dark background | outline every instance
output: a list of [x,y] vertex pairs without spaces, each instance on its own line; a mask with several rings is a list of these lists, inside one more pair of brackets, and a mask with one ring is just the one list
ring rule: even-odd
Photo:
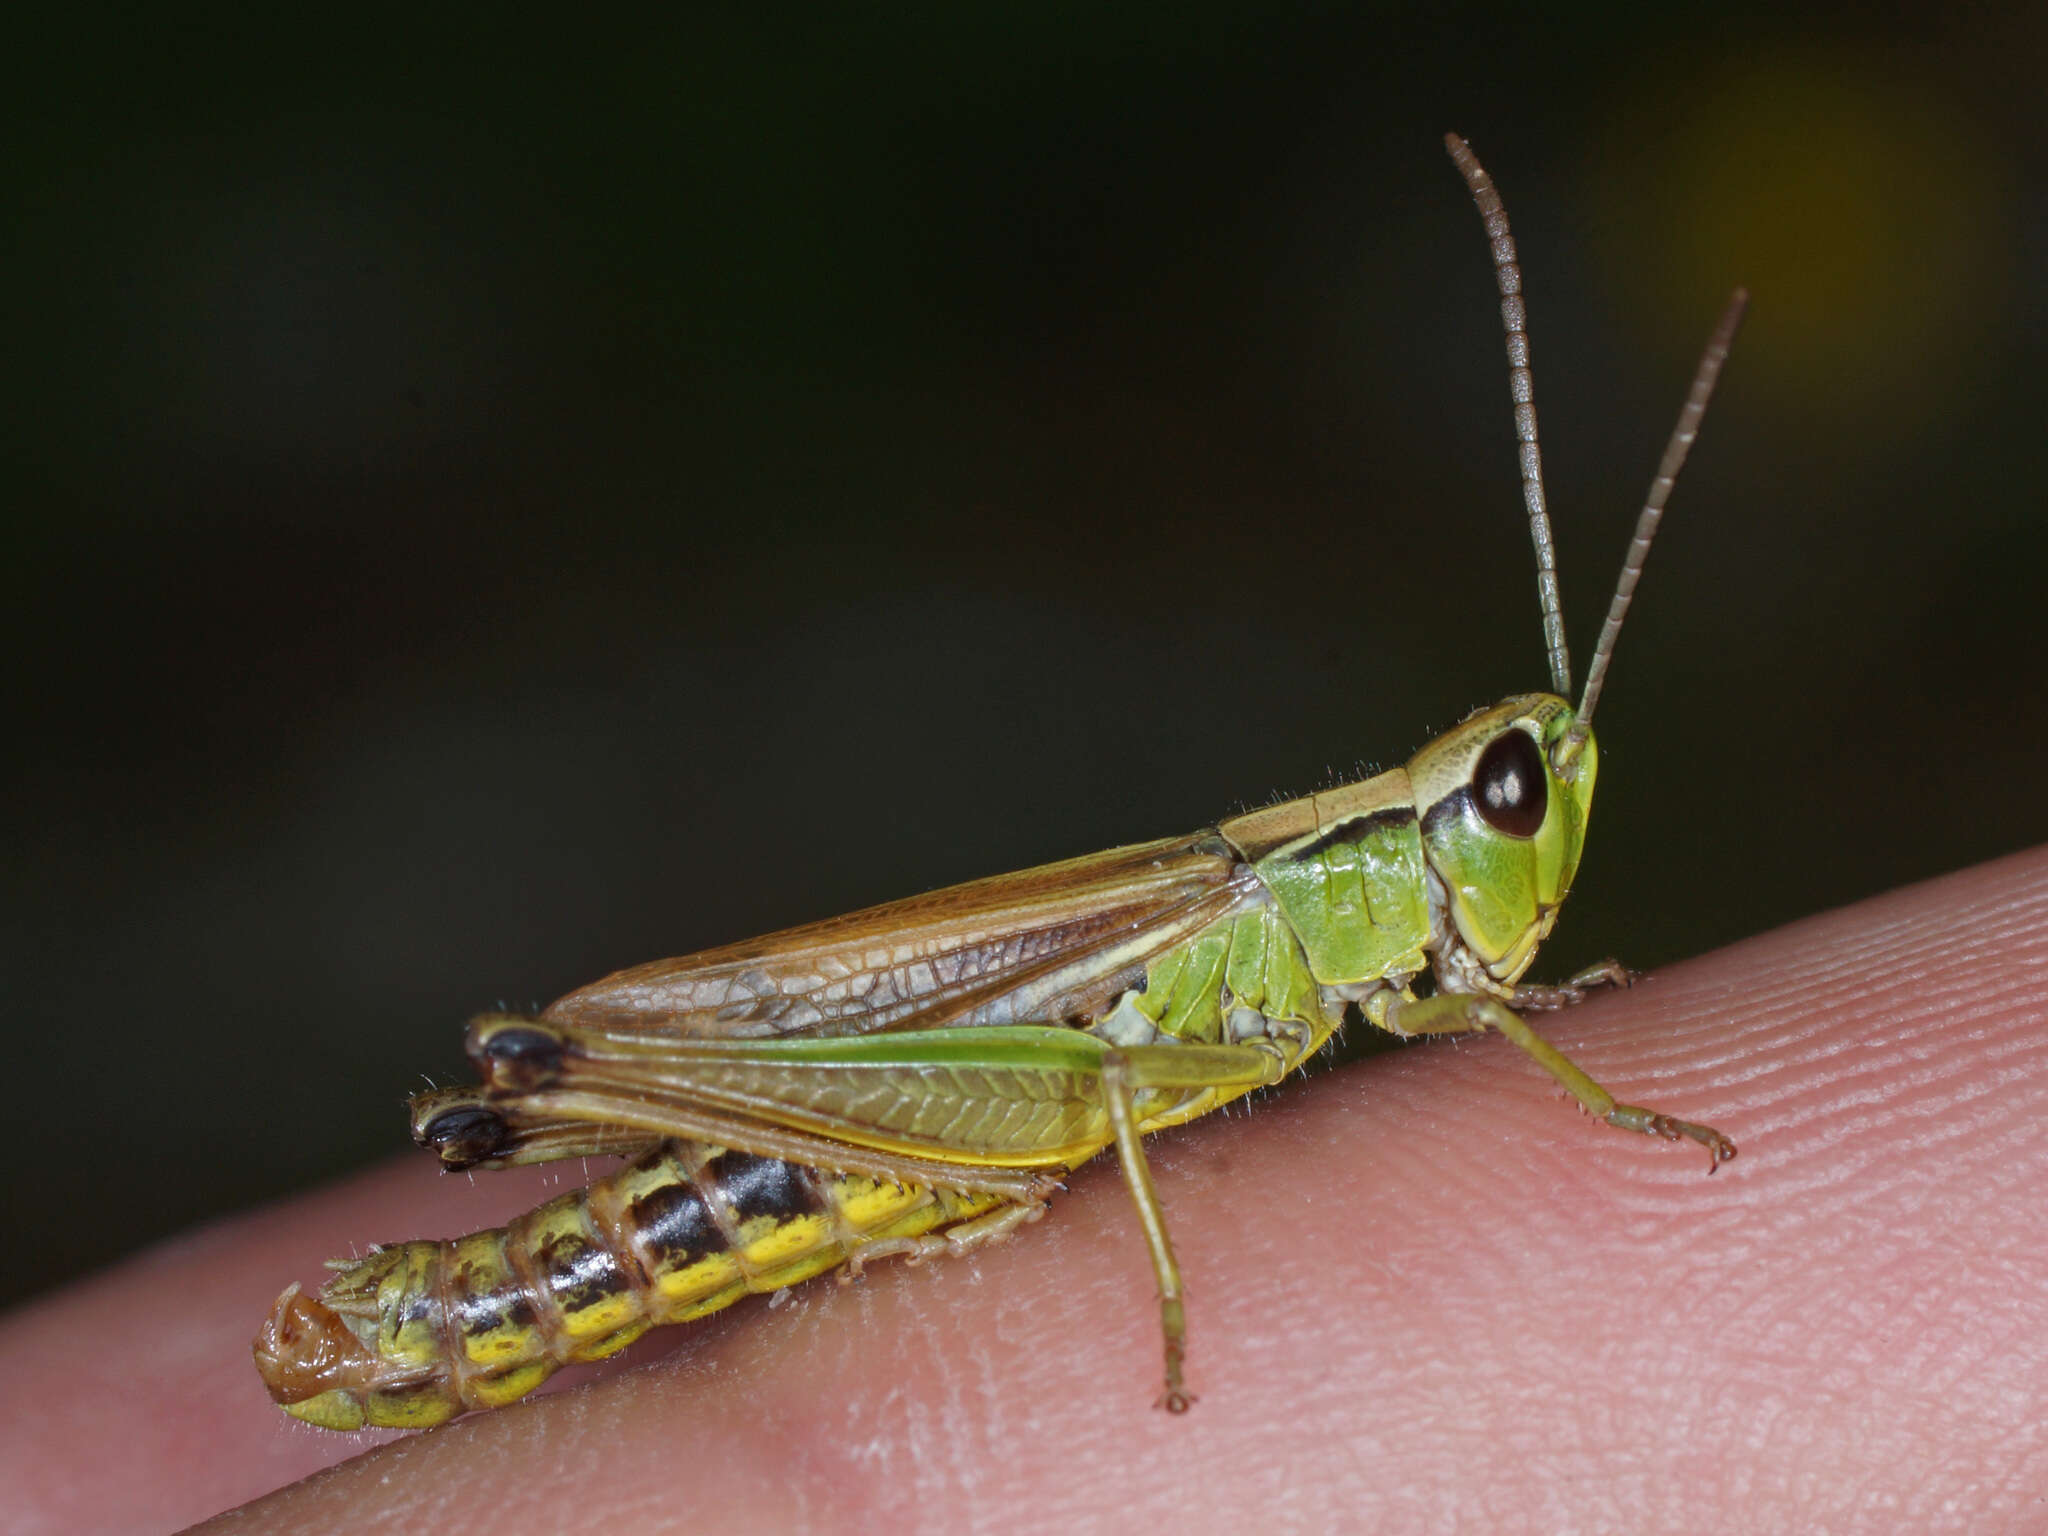
[[0,1293],[19,1297],[200,1218],[298,1188],[402,1148],[405,1094],[461,1075],[461,1021],[482,1005],[538,1003],[606,971],[978,875],[1187,827],[1406,753],[1471,706],[1545,683],[1491,278],[1478,222],[1438,140],[1461,130],[1497,176],[1522,243],[1568,614],[1581,662],[1699,345],[1736,281],[1756,302],[1645,584],[1606,699],[1596,836],[1546,975],[1612,951],[1648,966],[2048,836],[2042,783],[2044,219],[2041,8],[1859,18],[1618,8],[1181,6],[1158,19],[1041,5],[903,6],[789,31],[688,20],[515,34],[494,18],[343,18],[21,39],[5,154],[7,819],[1,969],[11,1082],[9,1228],[39,1235]]

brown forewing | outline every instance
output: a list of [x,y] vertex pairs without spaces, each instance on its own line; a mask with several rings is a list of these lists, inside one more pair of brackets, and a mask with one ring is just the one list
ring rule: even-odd
[[629,968],[572,992],[545,1009],[545,1019],[579,1027],[654,1031],[701,1037],[851,1034],[961,1024],[1047,1022],[1092,1015],[1142,976],[1144,961],[1253,898],[1258,883],[1221,838],[1211,831],[1128,846],[944,889],[721,948]]

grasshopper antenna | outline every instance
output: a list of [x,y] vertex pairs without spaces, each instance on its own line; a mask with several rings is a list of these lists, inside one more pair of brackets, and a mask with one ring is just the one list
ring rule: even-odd
[[1637,521],[1625,561],[1586,676],[1584,691],[1571,726],[1556,748],[1554,761],[1561,773],[1575,759],[1588,736],[1593,715],[1616,642],[1676,478],[1687,457],[1746,308],[1749,293],[1738,287],[1729,299],[1699,361],[1692,384]]
[[1504,206],[1490,177],[1463,138],[1452,132],[1444,137],[1447,150],[1464,179],[1480,213],[1489,241],[1500,294],[1523,490],[1537,562],[1541,614],[1553,688],[1557,694],[1568,697],[1571,690],[1571,668],[1562,615],[1554,543],[1542,477],[1521,271]]

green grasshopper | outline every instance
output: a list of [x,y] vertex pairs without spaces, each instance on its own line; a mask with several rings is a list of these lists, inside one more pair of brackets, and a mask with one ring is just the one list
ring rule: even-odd
[[1609,960],[1553,987],[1520,984],[1579,867],[1598,763],[1590,719],[1650,541],[1728,351],[1746,299],[1738,289],[1713,333],[1647,499],[1576,708],[1541,477],[1519,268],[1498,193],[1462,139],[1446,142],[1484,218],[1498,280],[1553,692],[1518,695],[1471,715],[1400,767],[1363,781],[1227,819],[1202,830],[955,887],[736,945],[626,970],[566,996],[535,1017],[488,1015],[472,1021],[467,1044],[482,1084],[414,1100],[414,1137],[456,1169],[620,1153],[626,1167],[509,1224],[450,1241],[410,1241],[342,1263],[317,1298],[287,1289],[254,1343],[258,1367],[276,1402],[322,1427],[423,1426],[522,1397],[563,1364],[605,1358],[646,1332],[824,1272],[889,1256],[960,1254],[1038,1218],[1064,1174],[1114,1145],[1149,1251],[1159,1290],[1166,1409],[1185,1411],[1183,1286],[1141,1140],[1286,1079],[1350,1021],[1403,1036],[1498,1030],[1536,1060],[1589,1112],[1620,1129],[1700,1143],[1716,1168],[1737,1150],[1719,1131],[1620,1102],[1530,1028],[1521,1013],[1564,1006],[1631,975]]

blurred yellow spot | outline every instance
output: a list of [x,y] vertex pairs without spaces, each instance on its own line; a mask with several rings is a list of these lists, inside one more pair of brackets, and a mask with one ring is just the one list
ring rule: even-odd
[[[1754,301],[1739,349],[1743,394],[1799,419],[1858,418],[1879,435],[1933,424],[1968,406],[1963,381],[1991,328],[2010,322],[2013,299],[2012,167],[2000,143],[1971,125],[1964,110],[1902,75],[1894,59],[1782,52],[1728,66],[1651,99],[1638,97],[1617,114],[1616,161],[1591,168],[1618,283],[1645,337],[1669,335],[1673,303],[1747,284]],[[1703,297],[1697,307],[1702,332],[1714,310]],[[1655,259],[1642,260],[1645,235]]]

